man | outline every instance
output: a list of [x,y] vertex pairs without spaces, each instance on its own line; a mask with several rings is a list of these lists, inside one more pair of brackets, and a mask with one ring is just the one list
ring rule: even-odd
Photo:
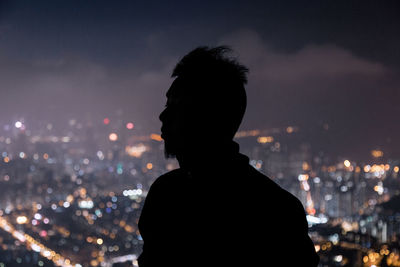
[[139,222],[139,229],[144,241],[143,251],[138,260],[140,267],[184,266],[287,266],[312,267],[317,266],[319,260],[308,234],[308,228],[303,207],[299,200],[249,165],[249,158],[239,153],[239,145],[232,140],[242,120],[246,106],[245,88],[247,68],[226,56],[227,47],[201,47],[192,51],[181,60],[174,69],[172,77],[176,77],[167,93],[167,104],[165,110],[160,114],[162,138],[164,139],[166,156],[177,158],[180,168],[163,175],[154,182],[148,193]]

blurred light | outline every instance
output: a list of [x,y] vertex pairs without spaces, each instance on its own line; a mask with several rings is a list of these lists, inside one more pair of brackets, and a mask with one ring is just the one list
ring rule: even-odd
[[395,166],[393,170],[394,170],[394,172],[398,173],[400,169],[399,166]]
[[33,243],[32,245],[31,243],[31,246],[32,250],[36,252],[40,252],[41,250],[40,246],[38,246],[38,245]]
[[114,142],[115,141],[119,140],[118,139],[118,135],[115,133],[111,133],[109,136],[109,140]]
[[318,224],[325,223],[327,222],[326,218],[325,220],[315,216],[310,215],[306,215],[306,219],[308,223],[313,224]]
[[97,239],[97,244],[102,245],[103,244],[103,240],[100,238]]
[[153,168],[153,164],[151,163],[147,163],[146,166],[147,169],[151,170]]
[[40,236],[42,237],[46,237],[47,235],[47,231],[43,230],[41,231],[40,232]]
[[15,127],[19,129],[20,128],[22,127],[22,122],[18,121],[16,122],[15,123]]
[[374,191],[375,191],[380,195],[382,195],[384,191],[384,190],[383,186],[381,182],[379,182],[378,185],[374,186]]
[[126,128],[130,130],[134,128],[134,124],[131,122],[130,122],[126,124]]
[[124,190],[123,193],[124,196],[137,196],[142,194],[144,192],[140,189],[132,189],[128,190]]
[[343,260],[343,256],[342,255],[338,255],[334,257],[334,261],[339,262],[341,262]]
[[157,134],[154,134],[154,133],[150,135],[150,138],[153,140],[158,141],[162,141],[163,140],[161,136]]
[[383,151],[379,150],[372,150],[371,153],[372,156],[376,158],[383,157],[383,153],[384,155]]
[[384,169],[386,171],[388,171],[390,169],[390,165],[389,164],[385,164]]
[[26,224],[28,220],[29,219],[25,216],[19,216],[16,218],[16,222],[19,224]]
[[330,236],[329,235],[329,239],[328,237],[329,241],[330,241],[334,244],[337,244],[339,241],[339,236],[338,234],[334,234]]
[[247,131],[242,131],[238,132],[235,134],[235,138],[247,137],[250,136],[256,136],[260,134],[260,130],[251,130]]
[[61,141],[65,143],[71,142],[70,141],[70,137],[69,136],[65,136],[61,138]]
[[262,137],[258,137],[257,140],[259,143],[270,143],[274,141],[274,138],[271,136],[260,136]]
[[298,180],[300,181],[304,181],[308,180],[309,176],[308,174],[301,174],[298,176]]
[[106,126],[107,125],[110,123],[110,119],[108,118],[104,118],[103,122]]
[[344,166],[348,168],[349,166],[350,168],[351,164],[349,160],[345,160],[344,162]]
[[125,151],[129,156],[139,158],[146,150],[147,152],[147,148],[146,146],[142,144],[139,144],[135,146],[127,146],[125,147]]
[[94,205],[92,200],[83,200],[79,202],[78,205],[81,208],[85,209],[89,209],[93,208]]
[[302,186],[305,191],[309,191],[310,189],[310,187],[307,181],[307,180],[303,181],[302,182]]
[[102,151],[97,151],[97,156],[100,160],[104,160],[104,155]]
[[286,128],[287,133],[293,133],[294,129],[292,126],[290,126]]
[[42,215],[38,213],[37,212],[34,216],[35,219],[37,220],[41,220],[42,219]]
[[73,202],[74,198],[73,195],[68,195],[66,199],[66,201],[70,203]]
[[302,168],[305,172],[306,171],[310,169],[310,165],[306,162],[303,162],[302,164]]
[[369,172],[371,170],[371,166],[369,165],[365,165],[364,168],[364,172]]
[[9,157],[4,157],[4,162],[7,163],[10,161]]
[[23,159],[25,157],[25,153],[24,152],[20,152],[19,155],[19,157]]

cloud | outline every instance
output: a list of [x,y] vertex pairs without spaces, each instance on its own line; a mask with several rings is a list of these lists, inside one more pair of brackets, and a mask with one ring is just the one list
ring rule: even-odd
[[[396,97],[400,83],[398,71],[383,64],[358,56],[348,49],[332,44],[309,44],[294,51],[286,51],[273,47],[256,32],[251,30],[240,30],[222,37],[218,43],[231,46],[240,61],[250,69],[247,88],[248,105],[242,129],[249,129],[263,127],[282,127],[290,125],[295,125],[309,129],[328,123],[336,135],[345,138],[359,136],[372,130],[367,128],[372,124],[391,125],[399,111]],[[393,135],[394,130],[384,132]],[[377,140],[368,141],[372,143]]]
[[165,93],[171,83],[170,74],[173,66],[177,59],[168,58],[162,59],[160,64],[156,66],[147,66],[142,62],[133,62],[127,66],[119,66],[115,64],[101,64],[92,60],[75,57],[65,57],[55,58],[47,57],[32,60],[28,59],[16,60],[3,56],[0,62],[0,97],[2,101],[0,108],[0,121],[6,122],[16,116],[31,116],[36,119],[40,118],[49,121],[59,120],[66,121],[66,119],[84,117],[89,113],[91,118],[101,116],[115,116],[118,110],[123,111],[126,119],[134,120],[138,127],[153,129],[159,129],[158,115],[161,111],[165,103]]
[[266,84],[270,84],[284,88],[288,86],[299,85],[313,81],[320,81],[333,80],[337,81],[351,77],[358,78],[377,78],[388,73],[388,69],[380,63],[372,62],[356,56],[346,49],[331,44],[323,45],[310,44],[294,52],[284,52],[274,49],[255,32],[250,30],[241,30],[220,39],[220,44],[230,44],[240,56],[240,60],[250,68],[250,72],[249,79],[251,83]]

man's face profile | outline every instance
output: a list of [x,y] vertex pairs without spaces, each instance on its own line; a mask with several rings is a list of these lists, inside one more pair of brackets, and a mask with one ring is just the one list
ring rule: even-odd
[[188,126],[190,115],[188,114],[189,110],[187,107],[187,99],[180,93],[182,85],[176,80],[172,84],[170,88],[167,93],[167,102],[164,111],[160,114],[159,118],[162,123],[161,132],[161,136],[164,140],[165,144],[165,153],[167,157],[173,157],[177,155],[183,148],[183,143],[187,138],[187,134],[185,134],[185,125]]

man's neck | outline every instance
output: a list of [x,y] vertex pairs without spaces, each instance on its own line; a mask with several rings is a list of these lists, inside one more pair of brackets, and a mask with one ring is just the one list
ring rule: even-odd
[[239,145],[235,142],[231,140],[231,141],[218,144],[210,145],[207,147],[203,147],[200,149],[194,149],[181,154],[176,156],[180,166],[180,168],[193,173],[197,173],[206,172],[210,170],[217,169],[221,168],[222,164],[229,161],[235,157],[239,152]]

